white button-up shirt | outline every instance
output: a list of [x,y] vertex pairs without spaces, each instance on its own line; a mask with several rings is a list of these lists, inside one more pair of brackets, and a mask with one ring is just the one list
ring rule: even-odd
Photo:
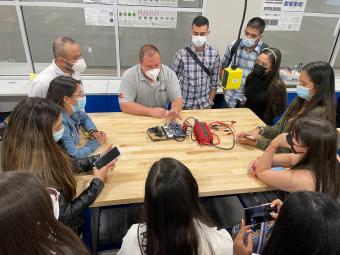
[[[38,97],[45,98],[47,94],[47,92],[49,88],[50,82],[55,78],[62,75],[69,76],[69,74],[63,71],[55,64],[54,59],[51,64],[41,72],[39,74],[33,81],[28,97]],[[75,79],[80,80],[80,72],[76,72],[71,75]]]

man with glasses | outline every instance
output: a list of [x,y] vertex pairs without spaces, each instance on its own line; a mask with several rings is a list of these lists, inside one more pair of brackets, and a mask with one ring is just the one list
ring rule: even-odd
[[82,56],[81,49],[78,43],[71,38],[62,36],[57,38],[53,43],[53,51],[54,59],[51,64],[40,73],[34,80],[31,87],[29,94],[30,97],[40,97],[45,98],[51,81],[55,78],[59,76],[69,76],[75,79],[80,80],[80,74],[84,72],[86,68],[86,64]]
[[237,48],[236,65],[243,70],[243,75],[240,88],[238,89],[227,90],[225,93],[225,100],[228,108],[240,107],[245,103],[246,99],[244,95],[244,87],[245,81],[248,75],[253,69],[257,58],[263,48],[270,47],[262,41],[263,33],[265,29],[265,24],[264,20],[259,17],[255,17],[250,19],[244,31],[244,36],[241,40],[232,42],[228,45],[225,53],[222,59],[221,64],[221,71],[229,66],[234,60],[234,55]]
[[[156,118],[165,118],[174,119],[178,117],[183,105],[183,101],[178,80],[175,73],[167,66],[161,64],[160,53],[155,45],[147,44],[140,49],[139,56],[139,63],[125,71],[121,79],[119,103],[122,111],[129,114],[148,116]],[[171,103],[171,108],[168,107]]]

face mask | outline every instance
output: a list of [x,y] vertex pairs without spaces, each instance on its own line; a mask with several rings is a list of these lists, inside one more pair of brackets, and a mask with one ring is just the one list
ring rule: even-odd
[[245,36],[242,40],[243,45],[247,48],[249,48],[255,45],[256,41],[256,39],[251,39],[246,37]]
[[308,100],[310,98],[309,93],[309,88],[304,87],[297,85],[296,90],[297,95],[301,98],[304,99]]
[[64,132],[64,128],[63,126],[60,130],[54,133],[53,134],[54,141],[57,142],[62,138]]
[[78,111],[82,111],[85,108],[86,104],[86,96],[83,97],[75,99],[77,100],[77,105],[71,105],[69,104],[73,111],[74,112]]
[[267,73],[267,69],[263,66],[257,63],[255,63],[253,71],[253,73],[261,77],[265,76]]
[[60,218],[59,217],[59,203],[58,198],[60,194],[56,189],[51,188],[47,188],[48,191],[50,195],[52,202],[53,208],[53,212],[56,219]]
[[154,69],[152,69],[145,72],[146,76],[147,76],[154,81],[156,81],[157,78],[160,72],[160,69],[158,68]]
[[87,66],[86,65],[84,58],[81,58],[77,60],[74,64],[72,68],[75,72],[83,73],[86,69]]
[[75,63],[70,62],[65,59],[64,60],[69,63],[73,64],[72,67],[71,67],[67,65],[66,66],[70,68],[74,71],[76,72],[83,73],[86,69],[87,66],[86,65],[84,58],[82,58],[78,59]]
[[205,44],[207,39],[206,36],[198,36],[194,35],[192,36],[192,40],[193,44],[197,47],[200,47],[204,45]]

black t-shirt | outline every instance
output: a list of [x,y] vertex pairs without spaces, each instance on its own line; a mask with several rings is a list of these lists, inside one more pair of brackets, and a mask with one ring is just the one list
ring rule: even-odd
[[244,94],[247,99],[245,106],[249,108],[262,120],[267,124],[272,124],[267,122],[272,122],[272,120],[265,120],[265,117],[264,117],[268,103],[268,83],[266,80],[267,76],[261,77],[255,74],[253,74],[251,78],[247,80],[247,81],[245,85],[245,90]]

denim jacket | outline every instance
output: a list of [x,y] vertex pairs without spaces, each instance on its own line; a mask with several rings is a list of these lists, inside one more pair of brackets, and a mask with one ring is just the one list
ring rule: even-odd
[[80,143],[79,127],[81,126],[88,132],[92,130],[96,130],[96,126],[91,119],[85,112],[81,111],[74,112],[70,117],[67,112],[63,110],[62,114],[63,116],[62,122],[64,127],[64,131],[62,139],[61,139],[64,147],[68,155],[74,158],[79,158],[88,156],[100,146],[99,142],[95,139],[89,139],[87,143],[83,146],[79,148],[75,147]]

